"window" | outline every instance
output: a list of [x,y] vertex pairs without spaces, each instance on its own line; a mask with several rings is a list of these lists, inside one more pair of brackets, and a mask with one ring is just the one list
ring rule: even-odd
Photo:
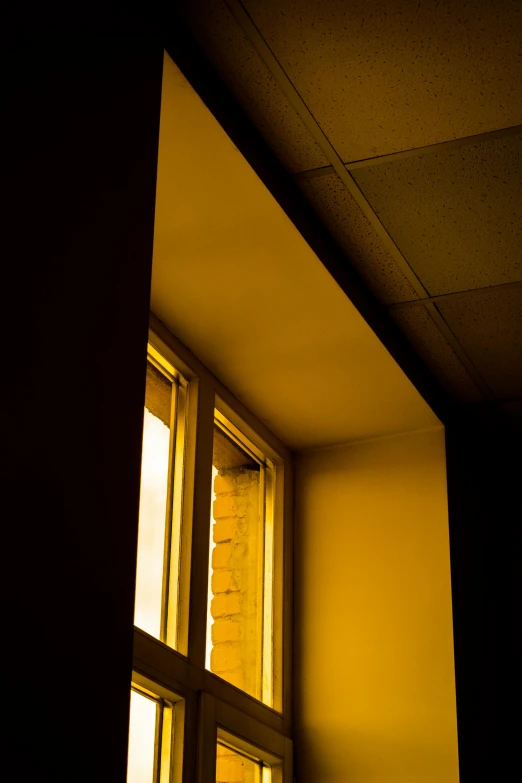
[[169,783],[173,780],[175,767],[179,766],[182,749],[181,737],[183,733],[181,701],[177,700],[177,704],[161,697],[148,690],[133,683],[131,692],[127,783]]
[[274,464],[217,409],[214,422],[212,463],[213,495],[211,518],[209,604],[207,643],[207,667],[232,684],[272,706],[273,608],[273,494],[275,471]]
[[282,643],[289,638],[289,568],[284,568],[284,556],[290,562],[289,527],[290,454],[162,324],[152,317],[147,360],[136,586],[133,675],[129,731],[128,783],[183,783],[196,780],[200,783],[291,783],[291,742],[288,706],[290,702],[288,662],[291,650]]
[[216,783],[271,783],[271,769],[269,765],[265,764],[260,760],[241,752],[226,744],[222,741],[218,741],[217,745],[216,760]]
[[[281,756],[257,745],[253,742],[226,729],[218,726],[216,749],[215,779],[216,783],[281,783],[288,774],[289,766]],[[234,715],[229,715],[230,720],[234,723]],[[281,744],[279,749],[284,755],[284,749]],[[220,713],[219,717],[222,721],[224,716]]]
[[179,582],[185,422],[186,381],[170,362],[150,344],[147,359],[141,477],[135,608],[135,625],[153,636],[176,648],[178,644],[177,626],[179,595]]

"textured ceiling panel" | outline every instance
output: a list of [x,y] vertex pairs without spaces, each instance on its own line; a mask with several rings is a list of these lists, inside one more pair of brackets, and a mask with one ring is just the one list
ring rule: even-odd
[[522,59],[520,55],[520,31],[522,27],[522,4],[516,0],[438,0],[403,0],[394,4],[387,0],[320,0],[243,0],[244,5],[324,131],[346,162],[462,137],[522,123]]
[[352,174],[379,217],[402,252],[431,295],[458,291],[522,280],[522,136],[517,135],[485,141],[479,144],[433,152],[355,170]]
[[294,172],[326,165],[327,161],[295,111],[290,105],[261,58],[239,27],[222,0],[192,0],[179,3],[180,10],[205,52],[244,109],[272,149],[289,171]]
[[441,333],[424,307],[410,307],[392,311],[393,318],[408,338],[414,347],[444,387],[458,399],[467,402],[473,402],[482,400],[482,395],[451,347]]
[[338,176],[334,174],[298,182],[302,189],[335,238],[346,252],[349,258],[378,298],[385,303],[389,303],[419,298],[415,291],[383,244],[373,227],[354,200]]
[[513,397],[522,396],[522,286],[516,288],[506,289],[493,289],[486,293],[476,293],[464,298],[442,302],[437,307],[479,372],[495,394],[501,397]]

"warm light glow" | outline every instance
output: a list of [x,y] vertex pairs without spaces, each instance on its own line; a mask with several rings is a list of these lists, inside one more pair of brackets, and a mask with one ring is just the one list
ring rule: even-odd
[[161,627],[161,613],[166,514],[170,434],[170,430],[161,420],[145,409],[143,441],[137,567],[135,617],[135,625],[154,636],[159,638]]
[[458,783],[459,777],[445,443],[443,428],[303,453],[297,460],[295,528],[299,555],[299,600],[294,618],[299,672],[299,707],[298,714],[302,781],[325,781],[427,783]]
[[157,703],[135,691],[131,691],[128,762],[127,783],[153,783],[154,777],[154,767],[156,720]]
[[300,450],[427,428],[440,424],[431,409],[309,245],[168,55],[164,59],[152,273],[151,308],[157,317],[253,411],[276,431],[288,446]]

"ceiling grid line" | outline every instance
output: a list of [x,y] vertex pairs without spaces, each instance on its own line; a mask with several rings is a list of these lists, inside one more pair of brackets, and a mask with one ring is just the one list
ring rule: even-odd
[[483,378],[449,326],[435,304],[431,302],[427,304],[425,308],[437,327],[452,349],[479,390],[481,391],[485,398],[491,401],[496,399],[493,393]]
[[[345,168],[349,171],[395,161],[462,147],[463,146],[472,146],[499,138],[522,135],[522,124],[501,129],[424,146],[373,157],[344,163]],[[294,176],[297,181],[312,179],[334,173],[334,168],[330,165],[295,173]]]
[[[338,176],[372,225],[405,276],[421,299],[430,298],[428,292],[374,211],[333,146],[323,131],[247,11],[239,0],[225,0],[227,6],[238,24],[264,62],[278,84],[331,165],[332,169]],[[493,394],[479,373],[462,346],[434,304],[430,303],[425,307],[435,324],[481,393],[488,399],[493,399]]]
[[499,284],[483,287],[470,289],[432,296],[425,298],[392,303],[387,306],[390,311],[408,309],[412,307],[425,307],[429,304],[470,297],[475,295],[486,294],[502,289],[502,291],[518,288],[522,286],[522,280],[518,280],[512,282]]

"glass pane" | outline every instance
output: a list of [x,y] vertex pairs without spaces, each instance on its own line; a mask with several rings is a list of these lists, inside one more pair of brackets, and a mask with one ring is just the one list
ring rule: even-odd
[[[264,686],[271,663],[271,590],[264,589],[266,573],[271,575],[271,554],[267,552],[267,544],[271,539],[266,534],[265,495],[267,474],[271,470],[259,460],[228,431],[216,423],[214,429],[213,462],[213,491],[210,550],[209,608],[207,644],[207,668],[232,684],[258,699],[270,703],[272,688]],[[270,643],[263,644],[267,635]]]
[[158,707],[157,703],[135,691],[131,691],[128,762],[127,783],[153,783],[154,775],[156,728],[156,714]]
[[[261,783],[261,775],[262,769],[269,771],[268,767],[263,767],[262,763],[246,757],[228,747],[217,743],[216,770],[216,783]],[[263,783],[269,783],[269,778],[263,777]]]
[[162,714],[161,748],[160,771],[160,778],[159,783],[170,783],[171,779],[171,767],[173,744],[173,708],[163,702]]
[[162,638],[162,607],[168,488],[169,484],[169,467],[170,437],[173,383],[148,361],[147,368],[142,458],[139,521],[135,615],[135,625],[157,638]]

